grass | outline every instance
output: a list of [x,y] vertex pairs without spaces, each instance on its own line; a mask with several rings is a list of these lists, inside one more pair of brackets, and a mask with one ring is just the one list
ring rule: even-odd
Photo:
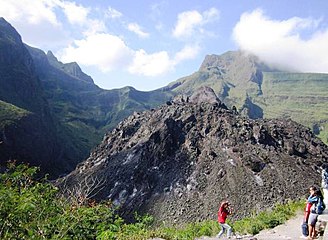
[[254,235],[265,229],[269,229],[282,224],[292,217],[296,215],[296,213],[304,208],[304,200],[300,200],[302,201],[297,201],[286,204],[277,204],[273,210],[267,210],[257,214],[254,213],[252,216],[237,221],[233,223],[233,227],[235,231],[241,234],[250,234]]
[[[216,236],[220,230],[219,224],[215,221],[205,221],[197,223],[190,223],[178,228],[176,227],[165,227],[151,228],[151,221],[148,221],[149,225],[145,224],[142,228],[131,227],[134,225],[127,225],[125,229],[116,239],[127,239],[144,240],[157,237],[158,238],[162,238],[168,240],[192,240],[198,237],[205,236]],[[229,221],[227,222],[232,226],[234,233],[241,235],[249,234],[254,235],[265,229],[269,229],[284,223],[298,212],[304,208],[304,200],[300,201],[294,201],[283,205],[281,204],[276,205],[272,210],[268,210],[258,213],[254,213],[249,217],[238,220],[233,222]]]
[[2,129],[7,126],[13,124],[18,121],[23,117],[28,115],[31,114],[30,112],[21,108],[17,107],[13,105],[0,100],[0,129]]
[[301,124],[308,127],[313,130],[314,125],[320,125],[320,132],[318,136],[323,142],[328,143],[327,134],[328,136],[328,118],[327,120],[328,114],[326,100],[328,89],[328,74],[307,74],[291,73],[269,72],[264,72],[262,87],[263,95],[259,96],[252,96],[252,100],[263,109],[264,114],[264,118],[288,117]]

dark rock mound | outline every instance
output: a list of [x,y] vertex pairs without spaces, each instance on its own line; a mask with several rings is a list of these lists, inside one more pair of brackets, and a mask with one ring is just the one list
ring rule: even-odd
[[174,101],[157,109],[140,113],[135,113],[123,121],[111,132],[105,136],[102,143],[91,153],[90,157],[76,168],[77,169],[60,181],[60,185],[72,190],[83,183],[90,186],[95,183],[92,195],[99,200],[110,199],[120,207],[120,213],[128,219],[135,211],[152,214],[158,223],[176,224],[209,219],[215,220],[219,202],[228,198],[236,208],[235,218],[243,217],[254,211],[274,206],[278,202],[283,202],[289,199],[297,199],[303,197],[308,186],[320,180],[320,165],[328,160],[328,147],[315,137],[310,130],[290,120],[251,120],[236,114],[225,107],[208,88],[204,88],[190,98],[182,97],[183,101]]

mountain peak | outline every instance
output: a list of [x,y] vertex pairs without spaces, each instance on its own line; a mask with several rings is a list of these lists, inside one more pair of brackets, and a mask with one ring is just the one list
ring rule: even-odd
[[2,17],[0,17],[0,37],[2,40],[3,41],[7,41],[12,45],[19,45],[21,48],[22,44],[23,46],[21,37],[14,27],[9,23]]
[[221,55],[212,54],[206,56],[200,67],[200,70],[209,70],[212,68],[220,68],[224,69],[229,68],[231,64],[236,64],[236,62],[250,63],[256,65],[254,64],[258,61],[257,58],[253,55],[247,54],[243,52],[239,51],[229,51]]
[[58,60],[56,56],[49,50],[47,53],[47,57],[50,64],[60,70],[61,70],[77,79],[85,81],[90,83],[94,83],[92,78],[88,75],[83,72],[80,67],[76,62],[67,63],[65,64]]
[[55,55],[54,55],[52,51],[48,50],[46,55],[47,55],[48,60],[52,62],[59,62]]

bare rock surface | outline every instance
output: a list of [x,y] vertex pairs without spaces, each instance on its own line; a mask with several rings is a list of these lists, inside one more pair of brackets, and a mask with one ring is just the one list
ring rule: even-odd
[[92,151],[89,158],[82,163],[71,173],[59,181],[59,187],[76,190],[76,186],[97,184],[90,194],[98,200],[109,199],[120,208],[120,214],[130,221],[134,212],[147,213],[153,215],[157,224],[175,225],[206,220],[216,220],[218,207],[222,199],[228,199],[238,210],[234,216],[236,220],[255,212],[261,211],[288,200],[304,198],[309,185],[320,182],[320,166],[328,160],[328,147],[313,135],[309,129],[288,119],[254,120],[243,117],[234,111],[229,110],[215,97],[210,89],[202,88],[194,96],[182,97],[150,111],[135,113],[119,123],[115,129],[106,134],[101,144]]

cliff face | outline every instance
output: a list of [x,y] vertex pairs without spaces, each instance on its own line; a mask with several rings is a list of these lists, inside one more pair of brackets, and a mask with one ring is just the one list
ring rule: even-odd
[[2,18],[0,18],[0,67],[1,75],[0,82],[1,86],[0,91],[1,100],[12,103],[15,105],[38,113],[47,114],[45,107],[47,103],[43,97],[41,85],[39,80],[36,75],[33,60],[22,42],[19,35],[13,27]]
[[254,210],[270,207],[279,202],[302,197],[310,184],[318,183],[320,179],[319,166],[328,160],[328,147],[319,140],[306,128],[290,120],[253,120],[243,117],[234,111],[227,109],[210,88],[202,88],[190,97],[179,97],[163,106],[153,110],[134,114],[118,124],[116,128],[105,136],[101,144],[93,151],[88,159],[82,163],[70,174],[59,181],[59,185],[66,189],[75,189],[82,182],[91,187],[94,182],[94,194],[97,199],[110,199],[119,206],[122,214],[128,218],[136,211],[153,214],[159,223],[164,221],[169,224],[182,223],[215,218],[218,205],[223,199],[229,199],[237,208],[236,218],[247,215]]
[[[55,173],[57,169],[56,165],[59,152],[60,154],[55,132],[55,127],[47,100],[45,99],[40,81],[36,73],[32,58],[23,44],[19,35],[13,27],[2,18],[0,18],[0,96],[1,103],[0,116],[1,123],[0,126],[0,154],[0,161],[3,165],[9,159],[16,159],[40,166],[44,169],[51,170],[49,173]],[[25,110],[25,114],[19,114]]]
[[92,148],[101,141],[105,131],[112,128],[120,121],[135,111],[141,111],[163,103],[172,94],[160,91],[141,92],[129,87],[112,90],[104,90],[95,85],[91,77],[84,73],[76,63],[60,63],[50,51],[46,55],[42,50],[25,45],[16,30],[2,18],[0,18],[0,156],[0,164],[4,164],[8,159],[13,159],[39,166],[44,173],[49,173],[54,177],[70,172],[75,168],[76,164],[87,158]]

